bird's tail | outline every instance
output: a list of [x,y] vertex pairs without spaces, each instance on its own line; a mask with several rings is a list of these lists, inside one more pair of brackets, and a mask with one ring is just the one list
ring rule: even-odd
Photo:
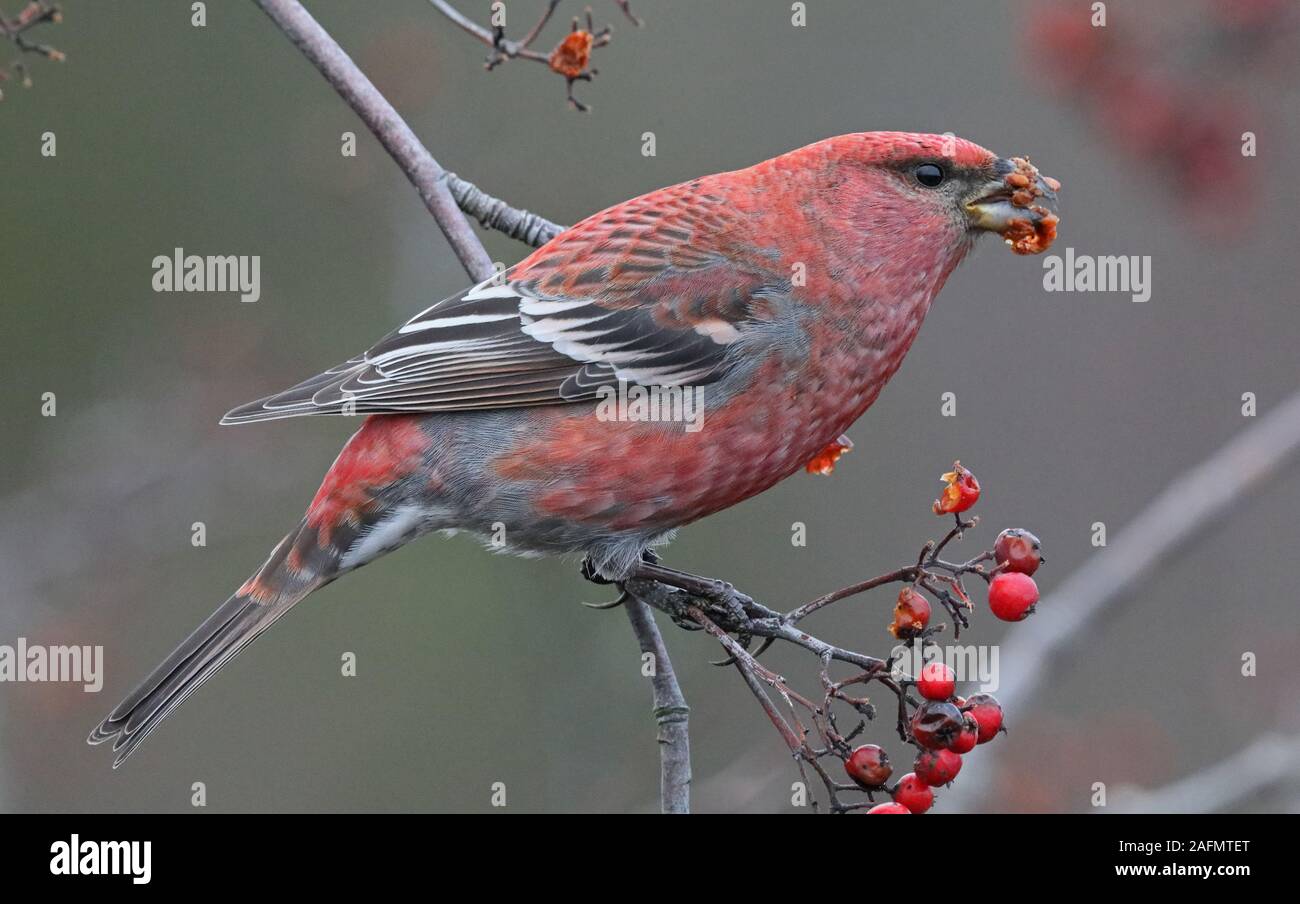
[[303,523],[280,543],[263,566],[178,647],[89,735],[88,742],[93,745],[113,740],[114,768],[122,764],[158,724],[193,692],[302,599],[337,576],[337,558],[315,542],[317,532]]

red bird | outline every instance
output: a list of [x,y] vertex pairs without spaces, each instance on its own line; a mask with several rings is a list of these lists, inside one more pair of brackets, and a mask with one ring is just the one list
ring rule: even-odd
[[[300,524],[281,541],[264,564],[89,735],[90,744],[112,740],[116,766],[190,693],[312,591],[431,530],[465,530],[520,554],[581,554],[588,576],[618,582],[637,574],[671,582],[691,577],[655,564],[650,549],[669,540],[675,529],[760,493],[820,456],[871,404],[900,365],[938,291],[982,231],[1002,234],[1019,253],[1042,251],[1055,235],[1055,184],[1021,158],[1006,159],[953,136],[882,132],[836,136],[739,171],[707,176],[631,199],[587,218],[500,275],[419,313],[368,351],[286,391],[232,410],[223,424],[307,415],[372,413],[338,455]],[[701,403],[695,422],[605,416],[610,393],[649,389],[689,391]]]

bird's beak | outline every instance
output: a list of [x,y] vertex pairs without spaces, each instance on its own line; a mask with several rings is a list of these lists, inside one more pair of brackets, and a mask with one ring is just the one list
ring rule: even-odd
[[1027,158],[1017,157],[997,160],[992,179],[979,188],[965,205],[972,229],[991,231],[1001,235],[1017,254],[1038,254],[1047,249],[1055,238],[1059,218],[1056,213],[1057,193],[1061,185],[1056,180],[1041,175]]

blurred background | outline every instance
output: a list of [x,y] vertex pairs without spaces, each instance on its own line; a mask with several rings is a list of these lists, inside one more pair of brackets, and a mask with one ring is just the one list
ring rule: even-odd
[[[657,808],[657,756],[648,688],[626,617],[577,605],[606,597],[569,563],[493,557],[468,539],[426,538],[318,593],[182,706],[120,771],[86,732],[252,571],[299,516],[354,423],[331,417],[219,429],[225,410],[338,363],[467,280],[408,181],[320,76],[250,2],[208,2],[206,27],[192,27],[189,2],[65,2],[62,21],[30,35],[67,53],[64,64],[28,54],[29,91],[14,77],[0,85],[0,300],[4,427],[0,440],[0,643],[103,644],[104,691],[88,695],[76,684],[0,684],[0,810],[186,810],[200,780],[213,811],[488,811],[492,782],[506,782],[511,811],[651,811]],[[611,0],[592,0],[597,24],[614,24],[613,44],[595,52],[598,78],[575,89],[592,113],[567,108],[562,78],[521,59],[485,73],[485,49],[422,0],[307,3],[444,164],[498,196],[564,223],[661,185],[750,164],[832,134],[877,129],[954,132],[1005,155],[1026,154],[1063,184],[1058,253],[1150,255],[1152,299],[1135,305],[1126,293],[1045,293],[1041,258],[1017,258],[991,240],[949,280],[899,375],[850,434],[857,446],[829,478],[799,474],[762,496],[680,532],[667,563],[727,579],[778,609],[913,561],[921,543],[947,529],[928,509],[954,457],[980,475],[982,525],[959,546],[972,556],[1008,525],[1034,530],[1047,549],[1038,619],[1051,622],[1055,585],[1115,550],[1092,547],[1092,524],[1105,522],[1111,541],[1169,481],[1248,429],[1241,394],[1256,393],[1261,420],[1300,386],[1300,255],[1296,254],[1299,5],[1293,2],[1110,2],[1101,28],[1090,3],[815,2],[798,28],[785,0],[636,2],[646,27],[633,29]],[[1300,475],[1293,466],[1239,504],[1076,641],[982,758],[975,796],[935,810],[1088,811],[1094,783],[1152,790],[1226,762],[1261,736],[1300,733],[1300,634],[1293,560]],[[794,768],[781,741],[733,670],[714,669],[715,644],[662,623],[690,707],[697,811],[789,811]],[[150,261],[178,246],[190,253],[261,255],[262,297],[253,305],[228,294],[154,294]],[[817,635],[884,656],[892,590],[835,605],[807,623]],[[1277,777],[1214,807],[1252,811],[1300,810],[1300,776],[1284,761]],[[769,662],[805,691],[817,687],[811,659],[773,649]],[[998,644],[1018,630],[991,618],[979,593],[969,643]],[[519,38],[541,12],[542,0],[513,0],[506,34]],[[565,1],[536,46],[549,51],[581,6]],[[492,258],[512,264],[529,249],[487,233]],[[865,737],[910,760],[885,718]],[[342,132],[358,132],[357,157],[340,155]],[[488,3],[462,1],[461,11],[485,23]],[[344,651],[357,654],[357,677],[339,676]],[[942,393],[957,393],[957,417],[940,416]],[[807,524],[807,547],[791,546],[792,522]],[[1256,133],[1258,156],[1241,156],[1242,132]],[[1241,677],[1243,653],[1257,655],[1258,677]],[[40,155],[45,131],[57,135],[57,157]],[[57,417],[40,416],[46,392],[57,394]],[[191,545],[193,523],[206,524],[207,546]],[[655,133],[657,156],[642,156],[643,132]],[[0,66],[18,52],[0,40]],[[11,18],[23,0],[0,0]]]

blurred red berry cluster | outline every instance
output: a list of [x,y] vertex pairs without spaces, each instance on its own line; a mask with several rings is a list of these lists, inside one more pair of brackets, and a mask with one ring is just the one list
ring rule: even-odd
[[1288,81],[1300,27],[1300,6],[1288,0],[1206,0],[1200,3],[1158,1],[1138,6],[1111,4],[1102,26],[1091,3],[1065,2],[1033,5],[1025,13],[1023,35],[1034,78],[1079,107],[1105,139],[1146,173],[1160,181],[1203,227],[1238,234],[1243,219],[1222,214],[1247,214],[1255,203],[1259,179],[1270,170],[1256,166],[1243,153],[1244,134],[1267,132],[1267,103],[1261,103],[1271,83]]

